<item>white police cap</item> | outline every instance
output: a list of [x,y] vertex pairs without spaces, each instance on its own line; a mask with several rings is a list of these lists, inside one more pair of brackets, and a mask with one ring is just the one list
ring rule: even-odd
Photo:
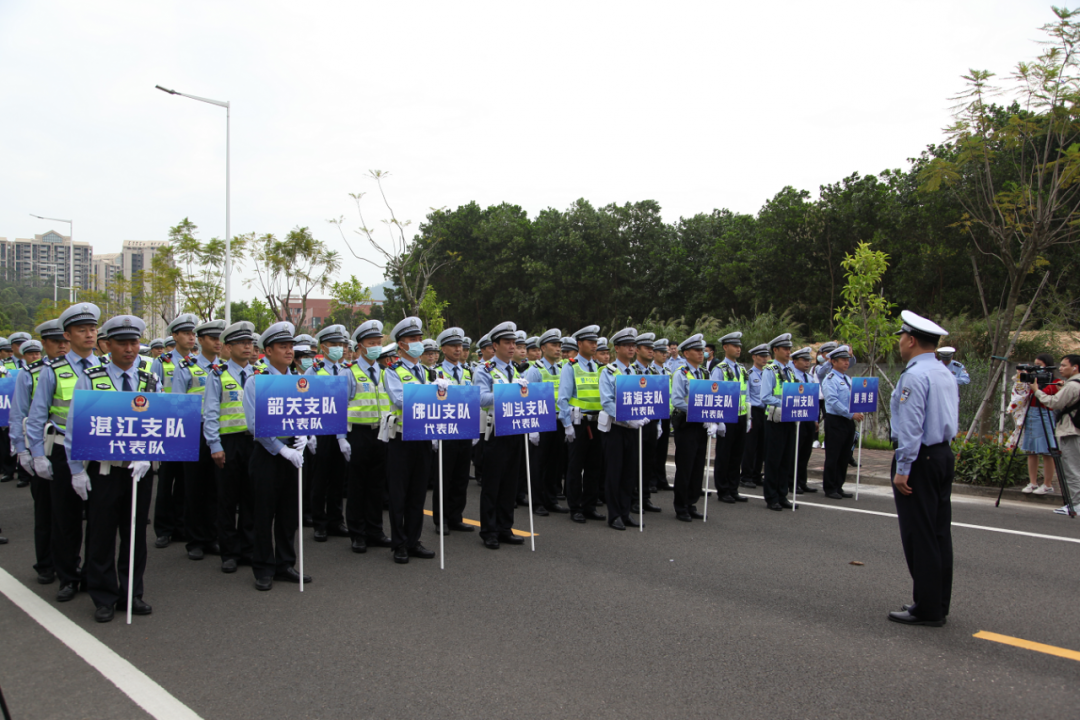
[[292,323],[285,321],[272,324],[260,337],[260,347],[267,348],[271,344],[279,342],[296,344],[295,327]]
[[320,330],[315,337],[318,344],[336,342],[345,343],[348,339],[348,333],[345,325],[334,324]]
[[561,339],[561,350],[578,350],[578,345],[576,340],[572,337],[566,336]]
[[21,352],[24,354],[32,352],[43,352],[43,348],[41,342],[37,340],[32,339],[24,342],[21,347]]
[[392,339],[396,342],[403,337],[423,334],[423,325],[421,319],[414,316],[410,316],[399,322],[393,329],[391,333]]
[[687,350],[703,350],[705,346],[704,336],[699,333],[691,336],[678,345],[678,350],[681,352]]
[[458,327],[452,327],[446,329],[438,335],[436,341],[439,347],[447,345],[464,345],[465,336],[463,330]]
[[220,337],[226,326],[224,319],[214,319],[195,326],[195,332],[197,337],[202,337],[207,336],[215,338]]
[[609,351],[608,339],[605,337],[599,337],[596,341],[597,345],[596,347],[596,351]]
[[90,303],[78,303],[68,308],[60,315],[59,320],[60,325],[66,330],[69,326],[88,324],[98,324],[101,312],[97,305]]
[[770,350],[777,347],[790,348],[793,346],[791,333],[784,333],[771,340],[768,344]]
[[576,341],[587,340],[596,340],[599,338],[600,328],[598,325],[589,325],[573,333],[572,336]]
[[462,344],[465,349],[468,350],[472,347],[472,339],[465,335],[462,339]]
[[8,338],[0,336],[0,350],[11,350],[11,344]]
[[924,341],[936,344],[941,337],[948,336],[948,332],[939,325],[908,310],[903,310],[901,314],[901,328],[895,334],[908,334]]
[[636,345],[637,333],[636,328],[628,327],[620,330],[613,334],[609,341],[610,344],[616,346],[625,344],[630,345]]
[[380,355],[380,359],[397,356],[398,352],[398,347],[396,343],[391,343],[383,347]]
[[838,344],[834,341],[828,341],[819,346],[819,352],[822,354],[827,355],[837,348]]
[[377,337],[381,338],[383,335],[383,323],[376,319],[363,322],[352,334],[352,339],[358,343],[368,338]]
[[477,344],[478,348],[482,349],[491,345],[492,342],[488,334],[484,334],[479,340]]
[[751,349],[750,354],[753,355],[769,355],[769,347],[767,343],[765,344],[761,344]]
[[646,345],[652,347],[655,343],[655,334],[650,332],[651,333],[642,333],[637,335],[636,342],[637,346],[644,346]]
[[164,338],[153,338],[149,346],[150,350],[157,348],[164,349]]
[[171,321],[167,327],[167,332],[171,334],[184,331],[193,331],[198,320],[195,314],[187,313],[179,315]]
[[29,333],[21,331],[13,333],[8,338],[10,343],[15,344],[24,343],[32,339],[31,335]]
[[662,351],[666,352],[668,347],[669,343],[667,338],[660,338],[655,341],[653,345],[654,351]]
[[741,347],[742,343],[742,337],[743,333],[737,331],[725,335],[719,339],[720,345],[729,344],[736,345]]
[[[221,334],[221,338],[224,343],[230,343],[247,340],[253,340],[255,337],[255,327],[253,323],[248,321],[238,321],[225,328]],[[154,340],[155,343],[160,341]]]
[[143,320],[137,317],[129,315],[120,315],[109,319],[102,326],[99,335],[105,335],[111,340],[121,340],[140,339],[145,329],[145,324]]
[[295,342],[293,346],[294,353],[294,357],[300,358],[301,357],[314,356],[316,352],[312,345],[307,342]]
[[164,344],[166,348],[172,347],[176,347],[176,341],[170,336],[164,337]]
[[515,333],[515,344],[527,344],[527,333],[522,330],[517,330]]
[[428,338],[424,338],[422,342],[424,352],[433,351],[438,351],[439,347],[434,340]]
[[561,343],[562,339],[561,330],[557,328],[551,328],[546,331],[539,337],[538,344],[539,345],[550,343]]
[[533,336],[526,339],[526,349],[539,349],[540,345],[540,338],[537,336]]
[[808,359],[812,359],[813,351],[811,347],[807,346],[799,349],[791,354],[791,360],[803,358]]
[[950,356],[956,353],[956,348],[949,346],[943,346],[945,347],[938,348],[937,351],[938,354],[944,356]]
[[516,324],[510,321],[508,321],[498,325],[488,333],[488,337],[492,343],[497,342],[504,338],[509,338],[514,339],[516,345],[517,329]]
[[848,345],[841,345],[828,353],[828,357],[830,360],[843,359],[851,359],[850,348]]
[[63,328],[58,319],[54,319],[42,323],[37,326],[34,331],[37,334],[43,339],[62,339],[64,334]]

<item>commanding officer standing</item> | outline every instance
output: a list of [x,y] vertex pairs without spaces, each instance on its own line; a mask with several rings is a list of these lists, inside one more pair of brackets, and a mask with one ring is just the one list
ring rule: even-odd
[[610,425],[603,439],[605,458],[605,494],[608,510],[608,527],[623,531],[627,526],[638,527],[631,515],[635,470],[638,464],[638,434],[649,422],[643,418],[623,422],[615,420],[616,410],[616,376],[624,374],[636,374],[635,363],[637,333],[635,328],[629,327],[614,333],[610,342],[615,346],[617,357],[615,361],[605,366],[601,373],[599,387],[603,411],[610,417]]
[[899,352],[906,365],[891,396],[892,438],[896,447],[892,466],[894,495],[903,547],[913,583],[913,603],[889,614],[889,620],[905,624],[943,626],[950,609],[953,563],[951,532],[951,490],[954,472],[954,458],[950,445],[958,429],[958,392],[956,380],[942,363],[935,361],[934,350],[940,338],[949,334],[935,323],[905,309],[901,314]]
[[[469,439],[442,440],[442,462],[444,491],[442,519],[440,523],[440,507],[439,486],[436,482],[432,496],[432,517],[438,532],[448,535],[450,530],[462,532],[473,532],[473,527],[463,523],[463,514],[466,507],[470,457],[473,442]],[[466,386],[472,385],[473,376],[471,371],[464,366],[464,333],[461,328],[453,327],[445,330],[437,336],[437,342],[445,357],[443,361],[436,369],[436,382],[441,388],[451,385]],[[438,441],[433,441],[433,445],[437,448]]]
[[685,363],[677,367],[674,373],[671,392],[672,420],[676,450],[676,467],[674,487],[674,507],[677,519],[686,522],[704,517],[697,509],[695,504],[701,493],[706,461],[707,431],[703,423],[691,423],[687,421],[689,381],[693,379],[705,379],[705,373],[700,366],[703,361],[704,349],[704,339],[702,334],[695,334],[681,343],[677,349],[684,354]]
[[82,580],[80,573],[80,553],[83,541],[82,511],[84,503],[72,487],[70,467],[62,439],[56,443],[57,435],[65,435],[68,414],[78,375],[100,363],[94,353],[100,309],[92,303],[79,303],[70,307],[61,314],[59,321],[71,349],[68,353],[48,362],[41,371],[27,417],[26,430],[36,476],[51,483],[51,507],[52,513],[51,542],[53,562],[60,583],[56,600],[65,603],[74,597]]
[[778,511],[792,508],[792,504],[787,500],[787,493],[792,484],[790,475],[795,459],[795,424],[781,422],[782,387],[783,382],[794,382],[794,375],[789,365],[792,343],[790,333],[784,333],[768,343],[774,359],[763,368],[761,376],[762,398],[767,407],[765,429],[765,443],[767,450],[764,466],[764,494],[768,509]]
[[387,453],[387,471],[390,499],[390,522],[394,562],[401,564],[409,563],[409,556],[424,559],[432,559],[436,555],[420,543],[431,456],[427,443],[407,443],[403,440],[401,426],[404,385],[411,383],[426,384],[427,371],[416,363],[423,352],[422,321],[416,317],[407,317],[394,327],[391,335],[397,344],[402,357],[383,374],[384,387],[392,408],[393,419],[399,428],[390,441]]
[[842,499],[853,495],[842,490],[846,479],[850,449],[855,439],[856,427],[855,422],[863,420],[863,413],[850,413],[851,379],[846,375],[851,358],[849,346],[845,345],[830,352],[828,356],[832,368],[822,382],[825,410],[824,424],[826,457],[823,475],[823,487],[826,497],[833,499]]
[[[252,480],[253,500],[254,547],[252,565],[257,591],[269,591],[275,579],[298,584],[311,582],[312,578],[306,573],[302,578],[294,567],[296,556],[294,539],[299,528],[298,471],[304,463],[302,451],[288,446],[293,437],[256,437],[248,472]],[[298,374],[292,368],[295,327],[290,322],[281,322],[271,325],[262,335],[259,342],[265,351],[266,366],[256,371],[256,375],[279,375]],[[257,383],[253,380],[244,389],[242,404],[247,427],[254,428],[256,424]]]
[[738,382],[740,387],[738,422],[726,423],[725,434],[717,441],[714,462],[714,482],[719,500],[726,503],[745,502],[749,500],[738,492],[741,465],[749,419],[749,401],[748,397],[749,377],[746,371],[737,361],[741,353],[742,332],[732,332],[719,339],[725,357],[713,366],[710,375],[712,381]]
[[[939,359],[954,376],[956,381],[957,385],[966,385],[970,383],[970,377],[964,365],[952,359],[956,351],[953,347],[947,346],[938,349],[937,354]],[[11,341],[14,342],[14,334]]]
[[229,325],[221,334],[226,361],[215,368],[209,375],[204,402],[203,434],[216,467],[217,493],[217,525],[223,573],[235,573],[240,562],[251,564],[254,545],[253,509],[253,494],[256,484],[248,472],[254,445],[253,433],[247,424],[243,409],[243,394],[255,370],[249,363],[254,349],[254,325],[246,320]]
[[[661,490],[672,490],[667,478],[667,462],[671,431],[670,419],[663,419],[659,421],[661,429],[656,440],[654,452],[650,488],[651,493]],[[660,338],[653,343],[653,359],[650,367],[653,373],[667,376],[669,384],[669,398],[672,380],[672,375],[664,364],[667,353],[668,338]]]
[[[797,456],[797,474],[796,478],[797,494],[810,493],[817,493],[817,488],[808,487],[808,465],[819,430],[819,423],[815,421],[800,421],[796,450]],[[812,347],[805,347],[791,354],[791,369],[796,381],[803,383],[814,383],[816,379],[811,371]]]
[[353,553],[366,553],[368,545],[376,547],[392,547],[391,540],[384,534],[382,514],[386,480],[386,458],[387,444],[378,439],[381,417],[390,413],[389,400],[382,388],[384,371],[378,360],[382,353],[383,325],[379,320],[367,320],[355,330],[352,337],[358,344],[359,358],[348,368],[355,381],[354,387],[355,393],[348,403],[349,443],[358,462],[348,464],[347,502],[345,515]]
[[[345,483],[352,451],[346,435],[317,435],[317,448],[314,459],[314,472],[311,503],[315,542],[325,542],[329,536],[351,537],[344,521],[344,509]],[[355,378],[341,362],[348,339],[346,326],[337,324],[326,327],[317,333],[316,339],[326,360],[318,362],[304,374],[323,376],[345,376],[347,381],[347,397],[352,398],[356,395]]]
[[[545,508],[548,513],[567,514],[570,510],[557,502],[561,490],[563,473],[560,472],[560,459],[566,452],[561,429],[557,425],[554,431],[533,434],[530,439],[538,448],[530,455],[533,471],[533,505]],[[529,383],[552,382],[557,407],[562,366],[560,361],[561,331],[553,327],[537,339],[542,357],[534,362],[525,375]]]
[[740,483],[743,487],[754,488],[762,485],[762,470],[765,458],[765,445],[766,407],[762,396],[768,391],[763,389],[762,380],[762,372],[769,359],[768,344],[755,346],[750,352],[753,364],[748,373],[748,390],[747,395],[750,408],[750,419],[748,423],[742,462]]
[[567,361],[561,372],[559,398],[557,403],[559,420],[564,429],[566,443],[571,443],[566,481],[566,494],[572,521],[583,524],[587,519],[605,520],[607,516],[595,510],[599,483],[603,473],[603,450],[596,424],[601,405],[599,390],[600,367],[594,358],[600,328],[595,324],[576,331],[573,335],[580,355]]
[[[74,491],[87,503],[87,560],[85,566],[86,586],[95,606],[95,620],[100,623],[112,621],[116,609],[127,611],[128,574],[131,545],[131,528],[128,523],[134,521],[135,539],[131,613],[135,615],[150,615],[153,608],[143,600],[143,578],[147,554],[145,533],[152,489],[151,482],[141,483],[152,465],[146,460],[117,463],[73,461],[69,462]],[[140,318],[125,315],[115,317],[103,323],[102,330],[108,338],[110,362],[87,370],[77,379],[75,390],[111,391],[155,393],[161,388],[157,378],[149,372],[140,369],[139,356],[140,338],[146,326]],[[131,517],[133,478],[136,482],[135,515]],[[71,437],[69,433],[64,439],[65,451],[71,457]],[[120,537],[119,560],[117,560],[116,536]]]
[[[522,439],[519,435],[498,436],[494,434],[486,441],[485,458],[485,480],[482,486],[481,501],[481,522],[480,537],[488,549],[499,549],[501,543],[519,545],[524,544],[524,539],[513,535],[513,523],[520,457],[523,452]],[[516,325],[512,322],[506,322],[497,326],[488,334],[495,352],[494,360],[485,364],[474,380],[480,391],[480,407],[491,414],[494,404],[493,385],[512,382],[527,387],[528,380],[515,372],[512,361],[516,346]]]

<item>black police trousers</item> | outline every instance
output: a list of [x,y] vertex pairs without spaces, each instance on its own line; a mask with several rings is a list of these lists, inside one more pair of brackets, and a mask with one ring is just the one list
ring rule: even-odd
[[[131,541],[131,525],[132,479],[131,470],[113,466],[108,475],[92,472],[87,504],[87,556],[85,573],[88,592],[96,607],[111,606],[120,601],[126,602]],[[152,494],[152,478],[149,473],[136,484],[135,538],[132,595],[140,599],[144,594],[143,579],[147,558],[146,525]],[[119,551],[117,552],[117,537],[119,535]]]

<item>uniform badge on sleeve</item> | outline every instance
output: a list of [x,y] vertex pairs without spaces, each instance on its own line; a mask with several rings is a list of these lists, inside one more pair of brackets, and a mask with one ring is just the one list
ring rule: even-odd
[[905,387],[901,393],[900,402],[904,403],[911,393],[911,388]]

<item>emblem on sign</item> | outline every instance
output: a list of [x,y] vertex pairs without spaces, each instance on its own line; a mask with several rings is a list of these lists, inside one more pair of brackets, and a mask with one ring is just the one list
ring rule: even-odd
[[798,388],[798,393],[801,395],[805,393],[805,388],[801,383]]
[[521,398],[522,397],[528,397],[529,392],[528,387],[527,385],[521,385],[520,387],[519,385],[520,391]]
[[136,412],[145,412],[148,408],[148,398],[144,395],[139,394],[132,400],[132,409]]
[[447,389],[439,387],[436,392],[437,399],[441,401],[446,401],[448,394]]
[[645,388],[647,385],[647,380],[644,376],[640,378],[639,383],[640,387]]
[[308,392],[309,388],[309,382],[306,378],[300,377],[297,382],[296,387],[299,392],[304,393]]
[[868,379],[866,378],[865,377],[862,381],[862,385],[864,388],[867,387],[868,383]]
[[713,382],[711,386],[711,390],[713,394],[714,393],[718,392],[719,388],[719,383],[717,382]]

